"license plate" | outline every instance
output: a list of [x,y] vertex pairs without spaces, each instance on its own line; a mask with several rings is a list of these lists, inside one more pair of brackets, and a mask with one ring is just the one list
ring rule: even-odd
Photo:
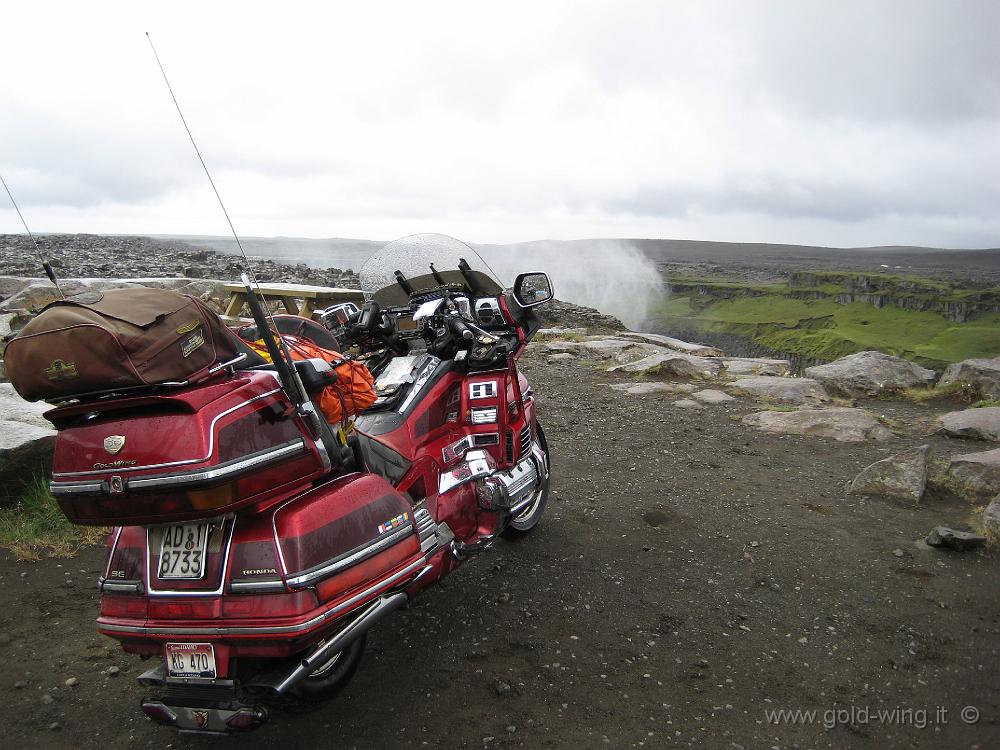
[[213,645],[202,643],[167,643],[165,647],[166,663],[168,676],[182,678],[216,678],[216,665]]
[[165,527],[160,552],[158,578],[163,579],[201,579],[204,574],[207,545],[209,533],[209,523],[176,525]]

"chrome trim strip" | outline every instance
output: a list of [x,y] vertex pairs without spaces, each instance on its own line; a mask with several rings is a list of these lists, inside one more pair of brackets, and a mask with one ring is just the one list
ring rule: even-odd
[[409,523],[394,531],[376,540],[372,543],[360,547],[350,552],[345,556],[326,564],[312,571],[287,578],[288,587],[302,587],[322,578],[335,574],[341,570],[370,557],[406,538],[413,534],[413,528]]
[[143,593],[142,581],[111,581],[105,580],[100,587],[101,593],[126,593],[139,594]]
[[280,581],[268,581],[252,582],[248,581],[242,582],[234,582],[230,583],[230,588],[233,593],[271,593],[278,592],[283,593],[287,590],[285,584]]
[[103,631],[151,635],[216,635],[220,636],[242,634],[277,634],[294,633],[306,631],[348,609],[380,589],[390,586],[416,569],[426,564],[426,557],[423,556],[389,578],[374,585],[336,606],[305,622],[293,625],[281,626],[235,627],[222,628],[218,627],[186,628],[133,626],[98,623],[98,629]]
[[[104,483],[103,481],[93,482],[62,482],[50,481],[49,486],[50,492],[54,495],[96,494],[102,494]],[[101,473],[113,472],[118,470],[109,470]]]
[[169,486],[181,486],[193,483],[223,479],[231,475],[240,473],[249,468],[277,461],[286,457],[306,450],[305,440],[300,438],[272,450],[231,463],[200,471],[133,478],[127,482],[127,489],[138,489]]
[[104,578],[106,579],[110,577],[110,571],[112,562],[116,553],[117,547],[123,529],[120,525],[115,528],[115,534],[110,553],[108,556],[105,569]]
[[[146,544],[147,548],[146,563],[146,583],[147,591],[150,596],[196,597],[215,596],[222,594],[226,584],[236,520],[234,516],[228,524],[228,533],[225,543],[225,552],[221,567],[220,582],[216,588],[210,591],[202,590],[177,590],[153,589],[151,581],[151,562],[150,533],[151,527],[146,527]],[[194,523],[209,522],[207,521],[195,521]],[[227,523],[227,519],[223,519],[223,523]],[[174,525],[172,524],[160,524],[164,525]]]
[[[250,404],[282,391],[281,387],[272,390],[252,398],[216,415],[209,426],[209,439],[208,454],[204,457],[164,463],[120,468],[113,470],[114,473],[122,473],[149,470],[205,462],[211,458],[215,449],[215,427],[218,421],[224,417]],[[52,478],[59,477],[84,476],[101,475],[111,473],[112,469],[91,471],[54,473]]]

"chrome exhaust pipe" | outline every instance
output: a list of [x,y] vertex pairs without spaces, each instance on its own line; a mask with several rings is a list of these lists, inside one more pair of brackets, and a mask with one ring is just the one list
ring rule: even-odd
[[382,597],[339,632],[333,639],[322,645],[301,661],[292,671],[272,688],[279,694],[283,694],[292,688],[338,652],[342,650],[354,640],[364,634],[369,628],[388,614],[403,606],[410,599],[405,592],[399,592]]

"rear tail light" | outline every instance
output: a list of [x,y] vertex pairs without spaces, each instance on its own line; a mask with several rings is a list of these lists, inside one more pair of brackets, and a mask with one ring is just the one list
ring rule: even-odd
[[267,715],[266,710],[262,707],[247,707],[239,710],[235,713],[226,721],[226,725],[231,729],[238,731],[250,730],[264,723],[267,719]]
[[177,723],[178,717],[171,709],[161,702],[154,701],[144,702],[141,706],[142,711],[152,720],[160,724],[171,725]]

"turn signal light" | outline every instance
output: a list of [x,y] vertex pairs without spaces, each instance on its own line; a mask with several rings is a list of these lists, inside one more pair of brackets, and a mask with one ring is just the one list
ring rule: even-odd
[[234,482],[230,482],[209,489],[197,490],[188,490],[187,495],[192,507],[196,510],[213,510],[231,504],[235,495],[236,486]]

